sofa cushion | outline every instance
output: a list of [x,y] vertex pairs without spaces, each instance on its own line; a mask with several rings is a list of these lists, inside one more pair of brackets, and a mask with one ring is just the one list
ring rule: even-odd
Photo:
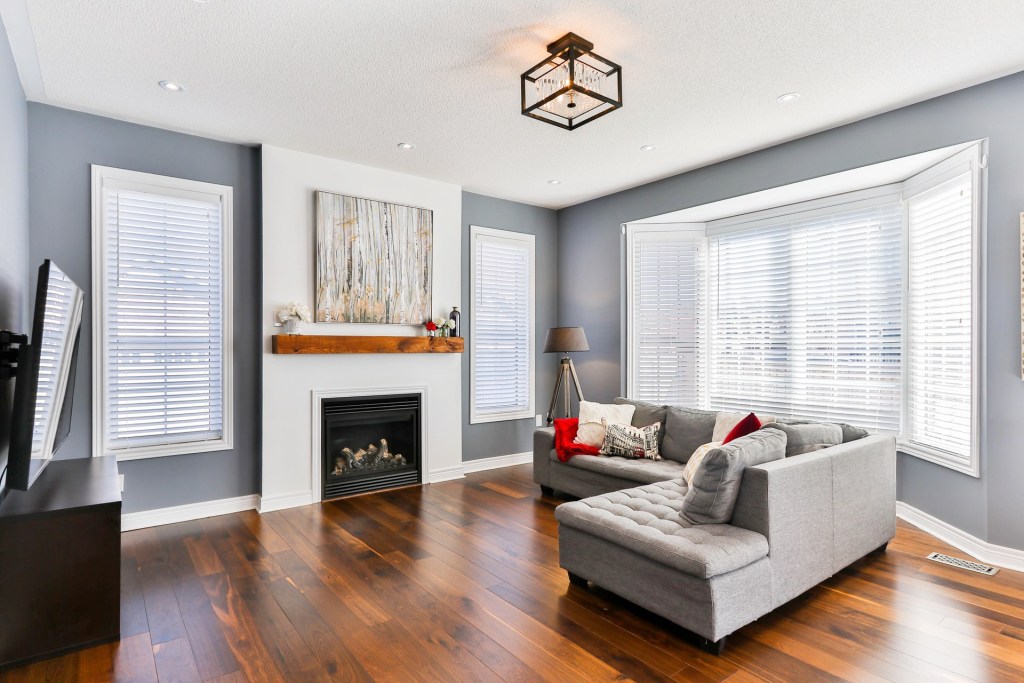
[[554,513],[560,524],[588,533],[629,549],[647,558],[699,578],[708,578],[733,571],[765,557],[768,552],[768,542],[762,534],[729,525],[693,525],[680,516],[687,488],[683,484],[673,481],[666,481],[641,487],[618,491],[560,505]]
[[663,459],[658,461],[643,459],[631,459],[618,456],[602,456],[576,455],[565,464],[578,468],[592,471],[634,482],[646,484],[672,479],[681,479],[684,464],[675,461]]
[[667,406],[653,404],[648,402],[638,401],[622,397],[615,397],[614,403],[620,405],[633,405],[635,408],[632,418],[632,426],[637,427],[643,427],[658,423],[665,425]]
[[600,448],[604,441],[606,433],[605,423],[628,426],[632,424],[632,417],[635,411],[635,406],[624,404],[602,404],[589,401],[581,400],[579,406],[579,426],[576,438],[576,443]]
[[[858,440],[869,435],[868,431],[862,428],[843,423],[832,423],[838,425],[842,431],[842,443],[846,443]],[[780,418],[775,421],[781,423],[794,425],[797,424],[824,424],[820,422],[797,418]]]
[[806,423],[796,424],[776,423],[765,426],[765,429],[775,429],[783,432],[787,435],[786,450],[786,457],[812,452],[842,443],[843,435],[841,427],[837,424],[823,423]]
[[744,471],[748,467],[758,465],[785,457],[786,434],[780,430],[762,429],[711,450],[704,457],[690,481],[682,512],[683,518],[695,524],[715,524],[728,523],[732,516]]
[[668,406],[664,426],[665,435],[662,441],[661,455],[665,458],[685,463],[693,452],[700,446],[711,441],[714,432],[716,417],[716,413],[711,411]]

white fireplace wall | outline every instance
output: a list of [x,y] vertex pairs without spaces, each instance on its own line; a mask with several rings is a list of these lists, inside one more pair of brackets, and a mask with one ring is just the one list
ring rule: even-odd
[[[461,253],[461,186],[270,146],[262,147],[263,213],[263,421],[261,510],[269,510],[308,504],[320,498],[314,487],[313,461],[312,396],[317,391],[371,389],[375,392],[416,385],[426,387],[424,430],[424,481],[439,481],[462,476],[461,391],[461,360],[458,354],[389,354],[271,355],[271,336],[282,331],[273,325],[272,313],[274,306],[294,300],[314,308],[315,247],[314,190],[323,190],[427,208],[433,210],[433,316],[448,314],[452,306],[462,304],[460,263]],[[370,335],[423,335],[418,326],[350,324],[307,324],[305,334]]]

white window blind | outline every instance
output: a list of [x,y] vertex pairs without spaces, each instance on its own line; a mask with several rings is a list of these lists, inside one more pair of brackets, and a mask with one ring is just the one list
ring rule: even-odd
[[745,230],[709,239],[709,298],[707,372],[707,403],[712,409],[765,412],[769,414],[848,422],[877,431],[896,434],[899,430],[901,405],[901,207],[898,201],[802,217],[775,218]]
[[[100,426],[103,452],[133,457],[204,451],[230,447],[229,326],[225,302],[227,298],[225,263],[227,197],[214,186],[130,173],[141,177],[142,184],[101,178],[102,189],[95,194],[101,203],[99,247],[98,325],[102,394]],[[168,181],[166,188],[154,183]]]
[[972,425],[973,323],[972,294],[973,289],[972,174],[967,172],[908,199],[908,290],[906,379],[907,389],[904,442],[930,450],[964,470],[972,469]]
[[471,422],[480,422],[534,417],[534,235],[472,227],[472,250],[473,306],[470,312],[472,393]]
[[670,230],[631,225],[627,259],[627,277],[629,353],[627,357],[628,392],[631,397],[656,403],[695,406],[699,403],[698,353],[704,250],[704,231]]

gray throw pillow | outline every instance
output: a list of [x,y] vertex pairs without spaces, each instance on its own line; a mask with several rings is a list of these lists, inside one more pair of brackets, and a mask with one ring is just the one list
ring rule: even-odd
[[777,423],[770,423],[762,429],[774,429],[785,433],[787,437],[786,448],[786,457],[790,457],[819,450],[843,443],[843,434],[842,429],[838,424],[824,423],[801,423],[797,424]]
[[713,411],[668,406],[663,430],[664,434],[661,446],[661,455],[665,458],[685,463],[699,446],[712,441],[717,413]]
[[[868,436],[869,432],[862,428],[843,423],[833,423],[838,425],[842,431],[842,443],[848,443]],[[774,424],[782,423],[791,425],[804,424],[823,424],[821,423],[803,419],[789,418],[779,418]]]
[[784,458],[786,449],[786,433],[776,429],[762,429],[713,449],[707,453],[695,473],[685,496],[681,514],[685,521],[695,524],[721,524],[730,522],[735,507],[744,471],[748,467],[754,466]]

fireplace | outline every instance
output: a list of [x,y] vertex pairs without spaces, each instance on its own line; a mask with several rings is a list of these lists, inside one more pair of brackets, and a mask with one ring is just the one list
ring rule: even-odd
[[386,396],[328,398],[321,401],[322,421],[321,437],[323,477],[322,500],[376,490],[421,483],[421,394],[398,394]]

